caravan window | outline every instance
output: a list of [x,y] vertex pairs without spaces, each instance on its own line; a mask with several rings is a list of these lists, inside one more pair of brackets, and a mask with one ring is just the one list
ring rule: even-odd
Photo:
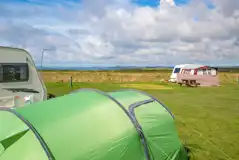
[[179,73],[181,68],[175,68],[174,71],[174,73]]
[[17,82],[21,82],[28,81],[29,77],[29,71],[28,64],[26,63],[0,63],[0,83]]

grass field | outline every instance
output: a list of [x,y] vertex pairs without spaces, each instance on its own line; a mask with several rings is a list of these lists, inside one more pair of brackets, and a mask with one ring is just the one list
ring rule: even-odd
[[[176,122],[181,140],[192,149],[193,156],[195,160],[221,160],[228,159],[239,160],[239,144],[238,146],[239,138],[239,85],[231,74],[221,74],[222,79],[224,77],[226,81],[222,81],[222,86],[211,88],[192,88],[180,87],[174,84],[169,84],[164,82],[160,82],[158,80],[167,76],[160,74],[161,78],[157,78],[158,73],[154,73],[156,80],[149,81],[152,72],[149,73],[142,73],[146,79],[145,81],[136,78],[132,81],[119,81],[119,82],[112,80],[99,81],[84,82],[78,82],[74,83],[74,89],[70,89],[67,83],[56,83],[51,80],[46,83],[49,92],[60,96],[68,93],[75,89],[82,88],[94,88],[106,91],[110,91],[125,88],[134,88],[146,91],[154,96],[168,106],[176,117]],[[92,75],[109,74],[104,72],[100,73],[96,72],[91,74],[91,77],[97,79]],[[139,76],[139,74],[134,72],[132,73],[128,73],[129,76]],[[125,74],[125,73],[116,72],[121,76]],[[80,74],[82,77],[83,73],[74,73],[74,75]],[[61,72],[60,75],[64,75]]]

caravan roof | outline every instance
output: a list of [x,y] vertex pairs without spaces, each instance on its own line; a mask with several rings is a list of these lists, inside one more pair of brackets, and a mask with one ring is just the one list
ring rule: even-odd
[[184,68],[185,69],[196,68],[204,66],[205,65],[197,64],[182,64],[178,65],[175,65],[174,69],[175,68]]

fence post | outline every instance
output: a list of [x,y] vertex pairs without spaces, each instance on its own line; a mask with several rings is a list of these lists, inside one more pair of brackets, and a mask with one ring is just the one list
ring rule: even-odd
[[69,78],[69,87],[72,88],[73,88],[73,77],[71,75]]

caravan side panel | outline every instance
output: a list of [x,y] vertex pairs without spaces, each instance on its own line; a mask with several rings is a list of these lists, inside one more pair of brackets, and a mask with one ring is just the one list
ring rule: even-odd
[[[44,83],[37,71],[34,61],[31,56],[28,52],[22,49],[6,47],[0,47],[0,57],[1,55],[0,64],[0,73],[1,71],[0,78],[0,97],[13,97],[17,96],[21,97],[21,100],[24,101],[24,97],[33,95],[34,96],[34,100],[35,102],[45,100],[47,99],[47,91]],[[14,75],[21,74],[20,76],[26,77],[27,76],[28,77],[26,80],[22,81],[9,81],[3,80],[3,67],[6,66],[5,69],[9,69],[8,68],[13,70]],[[14,93],[11,91],[9,91],[1,88],[22,88],[33,89],[39,92],[40,93],[18,92]],[[17,71],[20,69],[17,65],[21,65],[19,64],[28,66],[27,67],[27,71],[26,76],[24,72],[24,70]],[[0,104],[1,106],[1,101]]]

